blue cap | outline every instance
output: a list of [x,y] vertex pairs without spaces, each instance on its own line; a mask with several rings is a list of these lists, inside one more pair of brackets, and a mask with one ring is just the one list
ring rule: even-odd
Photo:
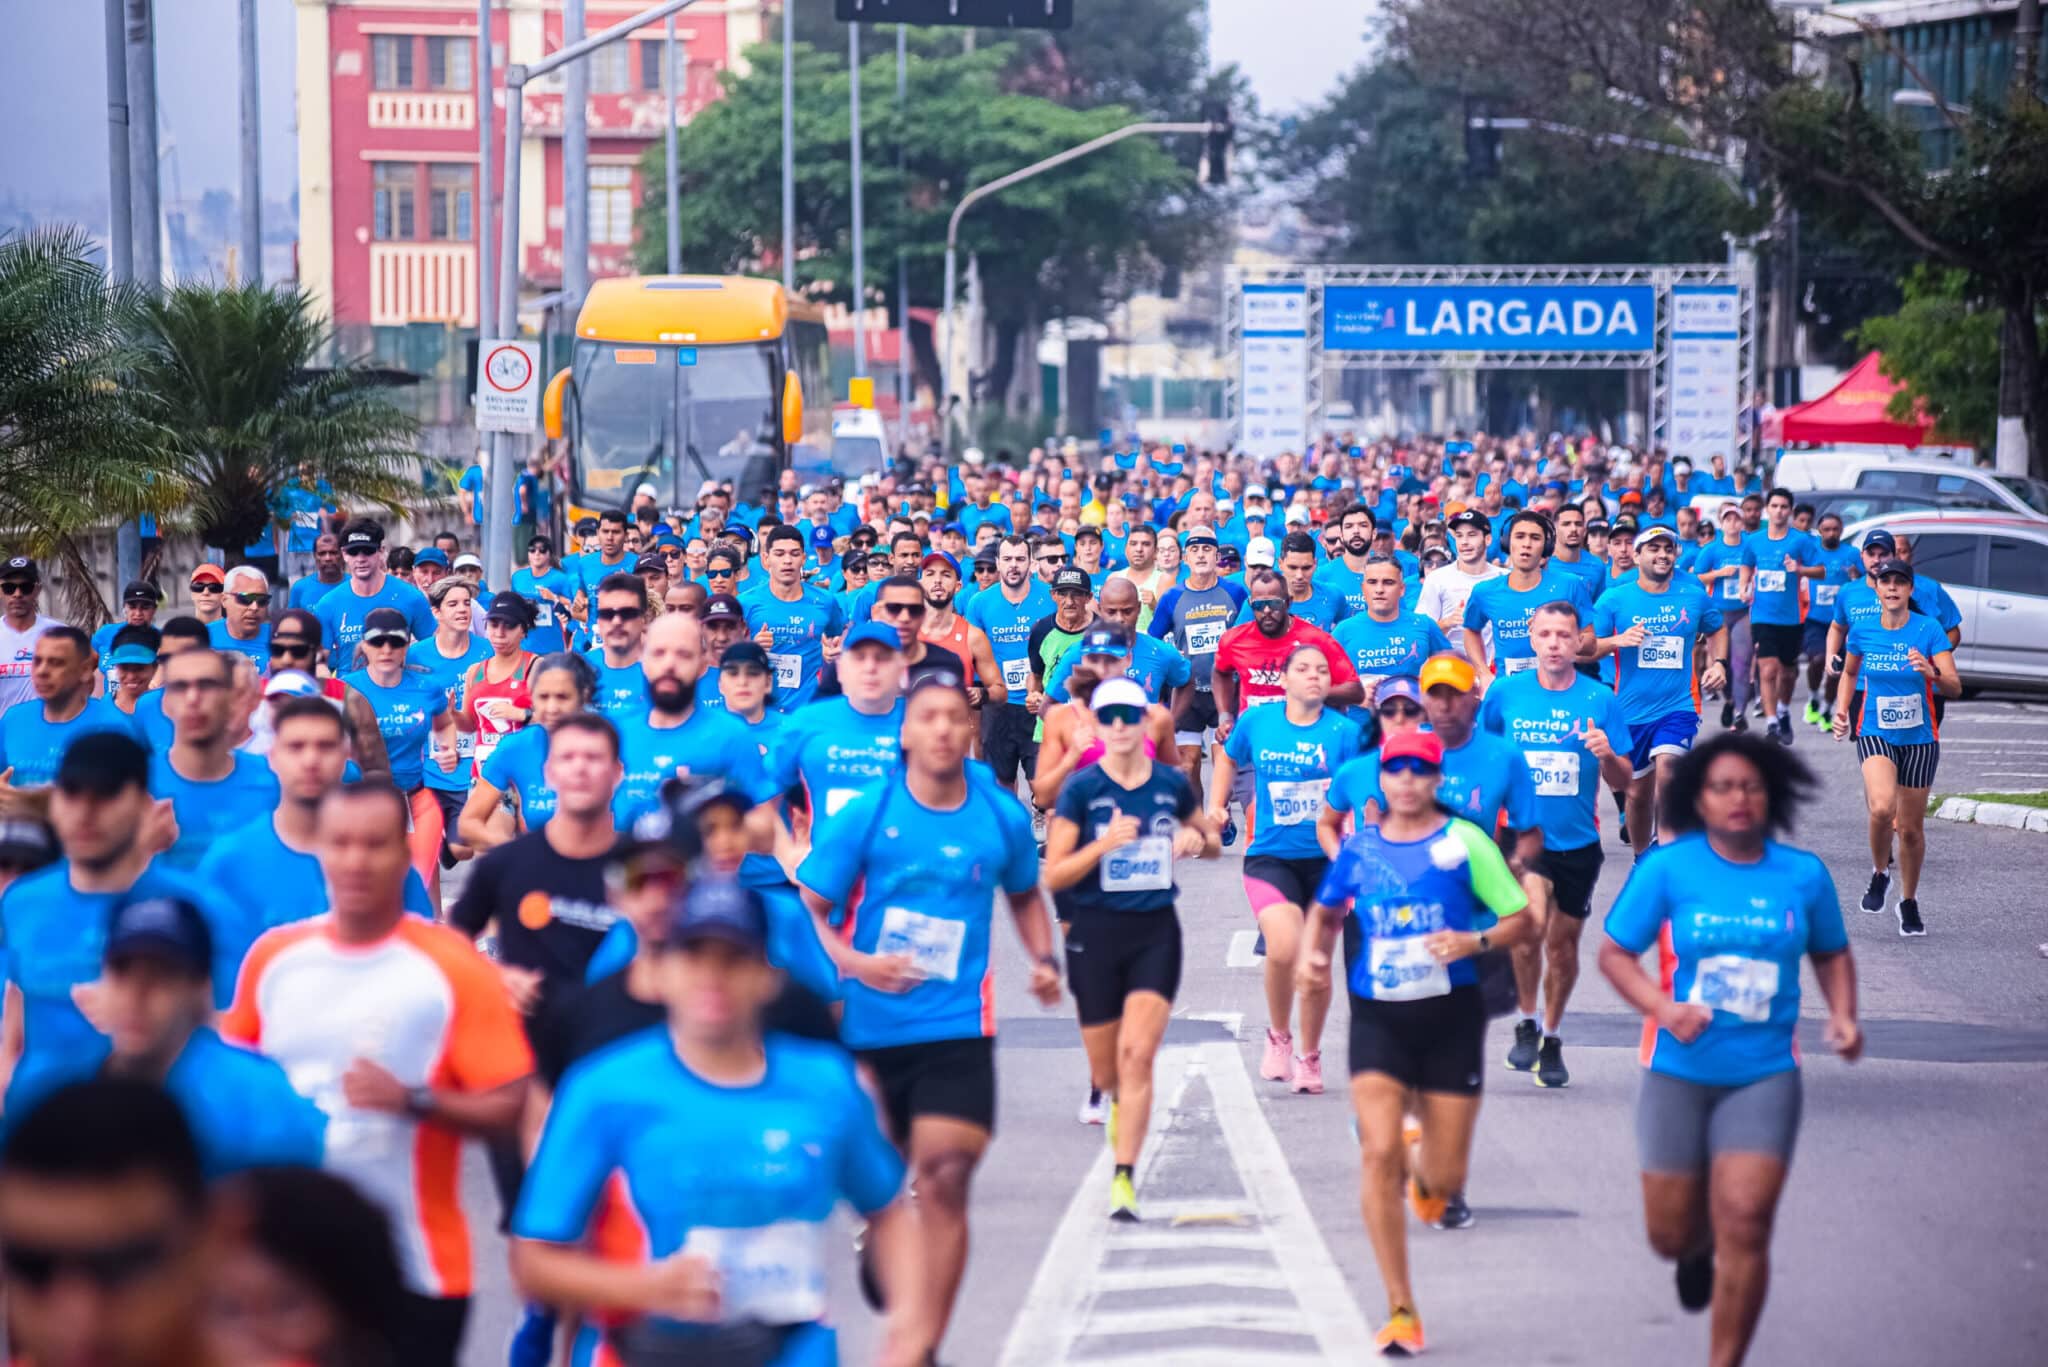
[[854,626],[846,635],[842,643],[842,650],[850,650],[859,645],[872,643],[882,645],[892,651],[901,651],[901,639],[896,629],[883,623],[870,620]]
[[1375,708],[1389,699],[1405,699],[1419,708],[1424,704],[1418,681],[1415,677],[1403,675],[1384,679],[1379,684],[1374,701]]
[[1865,549],[1876,548],[1889,554],[1896,550],[1896,541],[1892,533],[1882,528],[1871,530],[1864,538],[1863,545]]
[[114,649],[109,656],[108,663],[113,666],[130,665],[154,665],[158,659],[157,653],[142,643],[132,641]]
[[651,530],[652,534],[657,537],[670,536],[674,535],[674,528],[670,523],[664,521],[655,523]]
[[1131,652],[1131,647],[1124,633],[1118,628],[1103,626],[1090,628],[1082,637],[1079,646],[1079,653],[1082,657],[1097,656],[1127,658]]
[[182,897],[149,896],[126,901],[116,906],[109,923],[102,959],[108,963],[142,953],[171,962],[196,977],[208,977],[212,969],[213,946],[210,930],[198,907]]
[[670,907],[665,941],[671,945],[685,945],[710,940],[721,940],[758,956],[765,956],[768,929],[765,905],[759,893],[738,883],[736,879],[723,876],[699,879]]
[[835,539],[832,528],[827,525],[820,524],[814,527],[810,535],[810,542],[813,547],[822,548],[830,546]]
[[671,531],[658,536],[654,543],[655,547],[659,549],[667,549],[686,550],[686,542],[678,535]]
[[417,551],[414,556],[415,567],[422,564],[432,564],[447,568],[450,563],[446,553],[439,548],[430,546]]
[[936,561],[949,568],[958,578],[962,570],[957,559],[944,549],[932,548],[925,552],[920,562],[920,570]]

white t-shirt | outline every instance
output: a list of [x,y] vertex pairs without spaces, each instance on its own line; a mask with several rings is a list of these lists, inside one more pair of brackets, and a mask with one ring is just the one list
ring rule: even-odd
[[[1448,616],[1461,621],[1471,593],[1478,584],[1505,574],[1501,566],[1483,561],[1483,572],[1476,575],[1468,573],[1455,562],[1425,575],[1416,608],[1425,617],[1440,622]],[[1444,629],[1453,649],[1464,653],[1462,625],[1455,625]]]
[[31,627],[19,632],[0,617],[0,714],[4,714],[14,704],[33,697],[32,672],[33,651],[39,638],[50,629],[64,625],[59,619],[38,615]]

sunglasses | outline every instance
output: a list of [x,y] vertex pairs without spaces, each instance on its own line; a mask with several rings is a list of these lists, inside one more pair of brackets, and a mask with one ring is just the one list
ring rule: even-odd
[[189,585],[190,592],[196,595],[224,594],[224,584],[209,582],[195,582]]
[[1254,613],[1279,611],[1285,606],[1284,600],[1277,598],[1259,598],[1250,600],[1249,606]]
[[34,582],[11,581],[0,584],[0,593],[9,596],[25,596],[33,594],[38,590],[39,584]]
[[915,618],[924,616],[927,610],[926,604],[920,603],[885,603],[877,605],[878,610],[890,616]]
[[1056,555],[1038,557],[1037,563],[1043,565],[1062,566],[1065,562],[1064,556]]
[[641,619],[645,611],[638,607],[621,607],[619,608],[600,608],[595,614],[597,621],[633,621]]
[[1106,726],[1121,724],[1135,726],[1141,725],[1145,718],[1145,709],[1126,703],[1109,705],[1096,710],[1095,715],[1098,721]]
[[636,893],[649,888],[668,890],[680,886],[685,876],[685,869],[671,857],[661,854],[652,854],[626,860],[612,871],[607,881],[625,892]]
[[309,644],[294,642],[281,642],[273,640],[268,649],[271,658],[286,657],[296,659],[310,659],[314,653],[314,648]]
[[736,578],[737,570],[730,568],[706,568],[705,575],[706,579],[717,578]]
[[1384,773],[1399,773],[1432,776],[1440,772],[1439,767],[1429,764],[1421,758],[1412,756],[1399,756],[1382,760],[1381,768]]
[[373,557],[381,554],[382,547],[360,547],[356,548],[344,548],[342,553],[345,557],[354,558]]
[[39,1291],[48,1288],[62,1274],[84,1278],[103,1290],[113,1290],[132,1283],[167,1261],[173,1246],[173,1237],[166,1233],[94,1248],[47,1249],[30,1246],[11,1240],[0,1253],[0,1262],[9,1280]]
[[1416,705],[1404,699],[1387,701],[1375,710],[1380,717],[1400,719],[1421,716],[1423,710]]
[[379,648],[397,648],[402,649],[408,647],[411,643],[408,637],[392,634],[381,634],[376,636],[365,637],[363,643],[366,647]]
[[243,605],[252,605],[269,602],[270,596],[267,592],[239,592],[230,596],[234,602]]

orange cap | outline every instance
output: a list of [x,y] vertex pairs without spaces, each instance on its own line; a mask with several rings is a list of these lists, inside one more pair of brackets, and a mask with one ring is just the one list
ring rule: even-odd
[[208,581],[213,582],[223,582],[225,575],[223,568],[218,565],[208,562],[196,566],[192,573],[188,582]]
[[1429,658],[1421,668],[1418,682],[1425,693],[1437,684],[1448,685],[1460,692],[1470,692],[1476,684],[1476,675],[1473,665],[1463,657],[1453,653],[1439,653]]

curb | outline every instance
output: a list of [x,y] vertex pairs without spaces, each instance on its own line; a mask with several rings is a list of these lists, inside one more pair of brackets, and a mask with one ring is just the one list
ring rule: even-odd
[[1938,820],[1985,825],[2048,835],[2048,810],[2011,803],[1986,802],[1951,796],[1943,800],[1933,815]]

